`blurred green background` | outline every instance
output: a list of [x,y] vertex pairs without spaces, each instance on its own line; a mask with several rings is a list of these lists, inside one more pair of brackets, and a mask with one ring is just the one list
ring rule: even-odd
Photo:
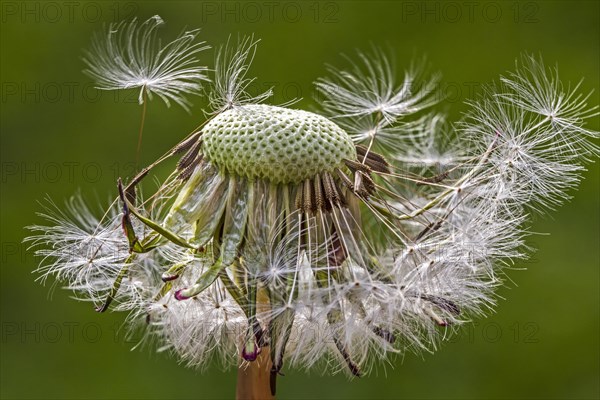
[[[72,301],[68,292],[34,283],[36,261],[20,242],[27,233],[22,227],[40,221],[35,213],[46,194],[59,203],[78,189],[86,196],[103,200],[115,194],[115,179],[132,171],[141,108],[136,102],[137,92],[99,93],[82,73],[81,55],[93,32],[102,28],[102,24],[135,16],[144,19],[159,13],[167,23],[159,33],[170,39],[185,27],[202,27],[202,37],[213,46],[224,42],[230,34],[251,33],[262,39],[252,72],[259,78],[256,89],[274,86],[276,103],[302,96],[299,108],[315,108],[312,81],[324,73],[324,63],[342,64],[341,54],[367,48],[372,43],[394,49],[400,71],[414,58],[425,54],[434,69],[443,72],[442,90],[448,98],[437,107],[456,119],[467,108],[462,102],[477,92],[480,86],[510,69],[522,51],[541,53],[548,64],[559,63],[563,82],[575,82],[584,76],[583,91],[596,90],[589,103],[599,104],[600,46],[600,3],[596,1],[469,2],[407,1],[242,2],[178,1],[116,2],[38,2],[2,1],[1,30],[1,154],[2,158],[1,205],[1,398],[84,398],[111,399],[134,398],[233,398],[236,371],[223,372],[215,367],[203,373],[181,367],[175,359],[148,349],[131,351],[119,330],[122,314],[97,315],[89,304]],[[539,249],[530,262],[520,264],[509,275],[515,282],[502,289],[497,313],[461,330],[460,335],[443,344],[435,355],[409,355],[365,378],[352,380],[288,370],[279,382],[279,399],[362,398],[599,398],[599,164],[591,166],[576,197],[550,219],[533,221],[532,231],[551,233],[532,237],[529,242]],[[191,115],[156,100],[149,105],[142,155],[145,164],[152,161],[203,121],[203,98],[195,98]],[[212,66],[212,52],[201,55]],[[600,128],[597,116],[589,127]]]

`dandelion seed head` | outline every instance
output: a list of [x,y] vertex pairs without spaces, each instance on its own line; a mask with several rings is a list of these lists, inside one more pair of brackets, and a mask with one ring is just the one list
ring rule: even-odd
[[[549,72],[538,58],[524,57],[523,64],[470,103],[472,109],[461,122],[450,124],[442,114],[421,112],[433,104],[434,79],[420,86],[414,84],[415,73],[409,72],[398,85],[390,59],[377,49],[372,55],[358,54],[359,62],[349,69],[332,70],[332,78],[318,80],[325,115],[260,103],[269,96],[249,96],[247,73],[258,43],[253,38],[242,38],[236,46],[228,44],[217,53],[215,75],[209,95],[211,106],[207,123],[167,154],[181,157],[173,174],[147,199],[138,198],[132,189],[149,171],[144,171],[128,185],[119,184],[118,207],[98,220],[78,199],[43,215],[50,225],[32,227],[37,234],[29,239],[43,259],[38,271],[43,281],[51,275],[105,310],[114,299],[116,310],[129,310],[131,323],[144,318],[150,335],[161,342],[160,350],[172,351],[187,365],[204,368],[214,359],[226,367],[254,363],[262,351],[268,352],[274,374],[288,366],[361,376],[395,355],[410,352],[432,352],[460,325],[495,308],[495,290],[506,280],[506,271],[529,254],[527,224],[532,211],[548,212],[569,198],[569,190],[577,185],[585,162],[597,158],[598,148],[591,140],[599,134],[585,127],[585,120],[596,113],[574,89],[564,89],[554,71]],[[156,19],[140,24],[113,26],[104,55],[112,54],[123,39],[130,39],[123,57],[109,60],[122,66],[135,58],[135,46],[153,48]],[[145,73],[130,80],[157,93],[162,77]],[[186,49],[188,38],[166,46],[188,61],[201,47]]]

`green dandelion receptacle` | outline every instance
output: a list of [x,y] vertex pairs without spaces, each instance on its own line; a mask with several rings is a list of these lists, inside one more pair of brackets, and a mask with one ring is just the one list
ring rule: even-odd
[[299,183],[322,172],[333,172],[334,169],[343,167],[345,159],[356,159],[356,149],[349,135],[336,124],[322,116],[304,111],[266,105],[247,105],[228,110],[218,115],[206,124],[202,131],[203,150],[207,158],[227,173],[250,179],[266,179],[274,183]]

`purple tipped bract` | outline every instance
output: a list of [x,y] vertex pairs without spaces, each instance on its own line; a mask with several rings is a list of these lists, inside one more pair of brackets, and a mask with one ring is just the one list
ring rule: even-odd
[[182,294],[182,291],[186,289],[180,289],[176,291],[174,295],[175,298],[180,301],[189,299],[190,298]]
[[243,347],[242,352],[242,358],[247,361],[251,362],[256,360],[256,359],[260,353],[261,350],[259,346],[258,347],[256,343],[248,343]]
[[164,282],[167,282],[172,281],[180,277],[176,274],[164,274],[161,276],[161,280]]

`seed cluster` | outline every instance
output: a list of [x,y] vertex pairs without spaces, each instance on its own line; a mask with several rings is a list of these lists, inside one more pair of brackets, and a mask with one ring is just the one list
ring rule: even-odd
[[237,107],[219,114],[204,127],[202,135],[203,151],[207,159],[226,172],[251,179],[266,179],[274,183],[298,183],[325,171],[331,171],[343,165],[344,159],[356,159],[355,147],[349,135],[333,122],[319,115],[304,111],[265,105],[250,105]]

